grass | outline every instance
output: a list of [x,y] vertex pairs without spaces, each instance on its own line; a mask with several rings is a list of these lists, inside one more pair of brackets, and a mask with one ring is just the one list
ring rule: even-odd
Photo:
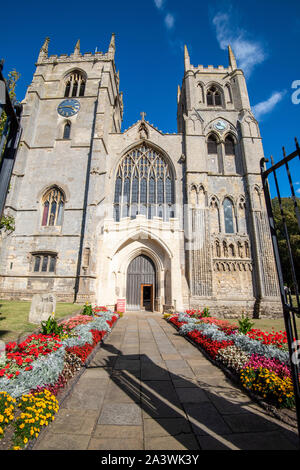
[[[282,318],[270,319],[262,318],[260,319],[256,319],[250,318],[250,321],[254,324],[252,328],[259,329],[263,331],[265,331],[272,332],[272,328],[273,330],[279,332],[281,329],[281,331],[285,331],[285,325],[283,317]],[[296,318],[296,324],[298,335],[299,338],[300,336],[300,318]],[[238,320],[236,319],[231,319],[233,320],[228,319],[229,321],[233,323],[238,324]]]
[[[0,340],[7,342],[15,340],[38,329],[39,325],[33,324],[28,322],[28,319],[31,303],[30,301],[18,301],[0,300]],[[55,315],[56,319],[59,319],[74,313],[78,313],[82,307],[82,304],[64,303],[57,303]]]

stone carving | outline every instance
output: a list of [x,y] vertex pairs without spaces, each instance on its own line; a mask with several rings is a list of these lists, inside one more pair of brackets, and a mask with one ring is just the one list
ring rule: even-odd
[[[249,240],[239,239],[235,237],[227,237],[224,240],[223,237],[217,237],[213,242],[215,257],[218,258],[241,258],[239,259],[247,258],[251,258],[250,253]],[[220,248],[222,244],[222,249]]]
[[33,295],[28,322],[35,324],[39,324],[43,321],[46,321],[50,316],[54,315],[56,307],[56,296],[50,292],[46,294],[37,294]]

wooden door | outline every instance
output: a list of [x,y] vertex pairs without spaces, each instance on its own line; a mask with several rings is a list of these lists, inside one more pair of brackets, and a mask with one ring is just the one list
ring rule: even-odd
[[[155,292],[155,267],[151,259],[145,255],[140,255],[131,261],[128,267],[127,274],[126,298],[127,310],[141,310],[141,287],[143,284],[152,285],[152,299],[154,298]],[[152,301],[152,308],[153,306],[153,299]]]

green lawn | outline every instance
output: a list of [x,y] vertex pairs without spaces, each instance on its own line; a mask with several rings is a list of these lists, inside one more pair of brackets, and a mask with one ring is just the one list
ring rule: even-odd
[[[15,340],[37,329],[39,325],[32,324],[28,322],[28,318],[30,309],[31,302],[27,301],[16,301],[0,300],[0,340],[5,341],[5,342]],[[79,313],[80,310],[83,304],[64,303],[57,303],[55,317],[58,319],[62,318],[74,313]]]
[[[275,331],[281,331],[279,330],[285,331],[285,326],[283,316],[282,318],[272,319],[264,319],[266,318],[258,319],[250,319],[254,324],[253,328],[259,329],[270,332],[272,331],[272,327]],[[296,318],[296,324],[298,333],[298,337],[300,337],[300,318]],[[238,320],[236,319],[231,319],[233,320],[227,319],[232,323],[238,324]]]

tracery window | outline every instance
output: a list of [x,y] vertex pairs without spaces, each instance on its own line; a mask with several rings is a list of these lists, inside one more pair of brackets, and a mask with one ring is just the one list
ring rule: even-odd
[[134,218],[139,214],[145,215],[149,220],[155,216],[160,217],[166,220],[175,216],[174,205],[175,201],[174,192],[174,177],[171,169],[164,157],[156,150],[144,143],[127,153],[120,163],[117,172],[115,185],[114,202],[114,220],[117,221],[124,217],[129,217]]
[[54,226],[54,225],[58,226],[62,225],[62,219],[64,204],[64,197],[61,191],[57,187],[53,187],[46,193],[43,199],[43,209],[42,222],[42,226]]
[[219,90],[216,86],[212,86],[208,89],[207,94],[207,105],[210,106],[221,106],[222,104],[221,94]]
[[65,92],[64,96],[67,97],[79,97],[84,96],[86,81],[85,77],[81,71],[75,70],[67,77],[66,82],[65,88]]

